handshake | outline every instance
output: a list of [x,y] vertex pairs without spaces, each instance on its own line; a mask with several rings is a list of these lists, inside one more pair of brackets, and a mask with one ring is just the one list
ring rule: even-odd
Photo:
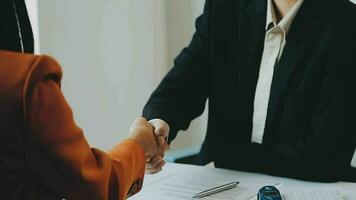
[[165,151],[169,149],[168,138],[169,131],[169,127],[167,123],[162,120],[158,119],[153,119],[148,122],[145,118],[140,118],[136,119],[130,127],[130,131],[129,138],[134,140],[143,148],[146,158],[146,166],[145,171],[149,174],[153,174],[161,171],[163,166],[165,165],[165,161],[163,159]]

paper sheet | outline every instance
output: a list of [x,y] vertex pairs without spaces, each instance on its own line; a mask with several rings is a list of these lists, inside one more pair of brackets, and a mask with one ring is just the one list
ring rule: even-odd
[[200,199],[205,200],[244,200],[248,200],[255,196],[260,188],[266,185],[275,185],[279,183],[271,181],[262,175],[258,178],[253,178],[247,173],[225,170],[214,169],[198,167],[192,167],[183,172],[175,174],[155,183],[143,188],[144,195],[139,194],[133,197],[134,200],[147,199],[181,200],[193,199],[192,196],[202,191],[218,186],[235,181],[241,182],[236,188],[232,189],[206,197]]
[[339,191],[334,189],[330,187],[322,186],[324,187],[308,187],[284,186],[280,188],[279,189],[279,190],[283,198],[283,200],[305,200],[309,199],[322,200],[343,200],[343,197]]

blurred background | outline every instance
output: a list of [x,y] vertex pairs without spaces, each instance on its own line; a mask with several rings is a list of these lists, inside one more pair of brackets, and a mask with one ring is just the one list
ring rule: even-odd
[[[69,103],[73,109],[76,121],[82,127],[89,142],[93,146],[108,150],[127,136],[129,127],[132,122],[136,117],[141,115],[142,109],[149,96],[159,83],[162,78],[173,65],[173,60],[183,47],[188,44],[194,31],[195,18],[203,12],[204,0],[78,0],[60,0],[55,1],[39,0],[27,0],[28,8],[31,14],[31,20],[35,31],[36,51],[43,54],[48,54],[56,58],[63,67],[64,75],[62,88]],[[183,133],[172,143],[172,150],[198,146],[203,142],[206,126],[206,113],[204,116],[194,121],[187,133]]]
[[[183,47],[188,44],[194,31],[194,19],[202,13],[204,0],[71,0],[58,0],[54,1],[42,0],[26,0],[35,35],[36,47],[36,52],[52,55],[61,63],[64,71],[63,90],[74,112],[75,118],[80,127],[82,127],[89,142],[93,146],[108,150],[127,136],[130,124],[136,117],[141,115],[142,109],[149,96],[172,66],[173,60]],[[190,148],[199,149],[205,135],[207,111],[203,116],[193,121],[188,131],[182,132],[172,144],[172,151]],[[356,167],[356,154],[353,162]]]

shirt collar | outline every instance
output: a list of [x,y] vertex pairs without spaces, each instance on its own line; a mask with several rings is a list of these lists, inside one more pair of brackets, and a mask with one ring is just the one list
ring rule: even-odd
[[273,26],[278,26],[286,33],[288,33],[289,30],[293,21],[301,6],[304,0],[297,0],[297,2],[295,4],[288,12],[278,24],[275,22],[277,22],[275,10],[273,4],[273,0],[267,0],[267,8],[266,25],[265,29],[268,30],[271,23]]

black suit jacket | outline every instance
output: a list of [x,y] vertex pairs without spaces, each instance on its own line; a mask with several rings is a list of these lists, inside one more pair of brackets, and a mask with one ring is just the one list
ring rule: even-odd
[[264,45],[267,0],[206,0],[204,12],[196,21],[196,31],[189,46],[184,49],[174,61],[174,66],[151,96],[142,113],[148,119],[161,118],[171,126],[170,141],[176,137],[177,131],[188,128],[191,121],[202,113],[207,99],[209,103],[208,131],[199,156],[199,164],[215,161],[216,167],[262,172],[278,175],[320,181],[334,181],[346,178],[351,169],[350,164],[356,141],[356,122],[355,79],[356,59],[355,8],[352,4],[342,0],[305,0],[290,29],[283,55],[276,65],[271,90],[264,136],[262,145],[251,143],[253,106],[261,58]]
[[32,30],[26,7],[24,0],[0,0],[0,49],[5,50],[18,52],[22,52],[23,49],[27,53],[33,53],[34,49],[34,43]]

